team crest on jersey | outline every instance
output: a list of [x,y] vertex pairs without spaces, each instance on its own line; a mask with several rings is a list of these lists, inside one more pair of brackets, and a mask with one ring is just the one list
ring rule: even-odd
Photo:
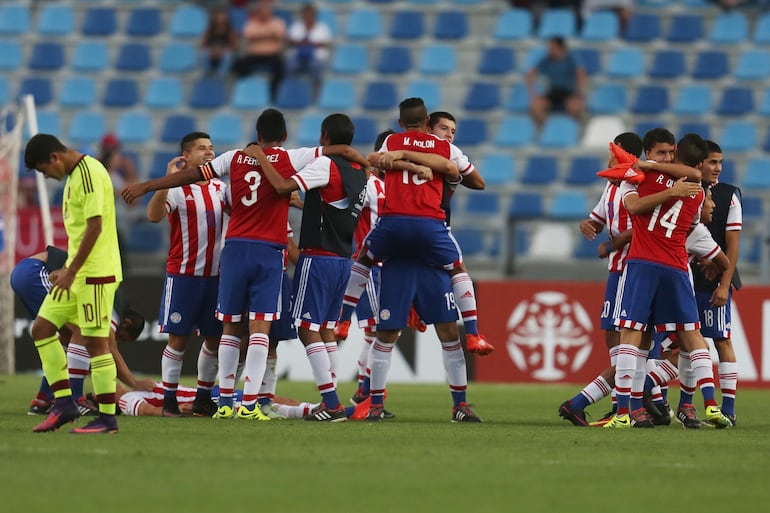
[[380,319],[385,320],[385,321],[389,320],[391,316],[391,311],[390,313],[389,309],[384,309],[380,311]]
[[182,318],[181,314],[178,312],[173,312],[170,316],[170,318],[169,318],[172,323],[177,324],[181,322]]
[[507,322],[508,339],[507,346],[509,356],[518,369],[541,381],[553,381],[562,379],[570,373],[578,371],[585,363],[592,350],[590,335],[592,328],[592,323],[585,309],[579,301],[573,300],[563,293],[554,291],[542,291],[534,294],[531,299],[522,301],[515,306]]

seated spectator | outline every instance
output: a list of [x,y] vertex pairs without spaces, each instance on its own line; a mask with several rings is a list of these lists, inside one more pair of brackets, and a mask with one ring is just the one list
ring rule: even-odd
[[288,33],[288,40],[289,48],[287,60],[287,72],[291,77],[300,72],[306,72],[310,74],[314,89],[317,94],[320,87],[321,74],[329,58],[329,47],[333,38],[330,28],[322,21],[317,21],[317,10],[311,3],[303,5],[301,12],[301,20],[295,20],[290,27]]
[[[584,110],[583,90],[586,76],[585,71],[574,56],[568,51],[564,38],[558,36],[549,39],[547,55],[537,64],[527,72],[525,79],[530,96],[530,108],[533,119],[537,124],[542,124],[550,111],[566,112],[570,116],[579,119]],[[541,94],[535,87],[535,82],[539,75],[546,80],[545,94]]]
[[109,172],[116,198],[115,207],[119,244],[123,249],[126,238],[130,232],[131,226],[144,216],[141,208],[136,208],[138,204],[129,205],[122,201],[121,194],[125,187],[137,182],[139,178],[134,160],[122,152],[120,142],[114,134],[106,134],[101,140],[99,152],[99,160]]
[[284,70],[283,50],[286,31],[285,21],[273,14],[271,0],[260,0],[250,9],[248,19],[243,30],[243,38],[245,42],[245,53],[235,61],[233,67],[234,72],[241,77],[249,76],[254,70],[268,68],[271,73],[271,93],[273,100],[277,92],[278,86],[283,78]]
[[232,56],[236,47],[237,39],[237,33],[230,21],[227,10],[223,8],[219,8],[211,12],[207,29],[204,34],[201,45],[203,51],[207,58],[206,67],[206,72],[209,74],[223,75],[232,66]]

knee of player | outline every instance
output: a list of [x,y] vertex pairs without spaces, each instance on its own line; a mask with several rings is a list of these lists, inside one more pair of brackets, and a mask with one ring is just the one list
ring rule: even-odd
[[41,317],[38,317],[34,320],[29,332],[34,340],[41,340],[56,335],[58,328],[49,321]]

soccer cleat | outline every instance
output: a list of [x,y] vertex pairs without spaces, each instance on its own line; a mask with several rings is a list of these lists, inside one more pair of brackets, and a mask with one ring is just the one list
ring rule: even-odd
[[494,346],[487,341],[485,336],[480,334],[466,334],[466,347],[469,352],[483,356],[490,354],[494,351]]
[[336,325],[334,329],[335,338],[338,342],[346,340],[349,334],[350,324],[351,326],[351,321],[347,320],[345,321],[339,321]]
[[351,404],[355,406],[362,403],[363,402],[370,397],[369,396],[362,393],[360,388],[359,388],[350,399]]
[[163,417],[172,418],[182,418],[184,415],[177,409],[176,411],[169,409],[167,409],[164,407],[161,412],[161,416]]
[[242,419],[262,421],[270,421],[270,417],[266,416],[257,404],[253,409],[250,409],[245,406],[241,405],[238,409],[236,416],[238,419]]
[[303,417],[303,420],[310,421],[333,422],[341,422],[347,420],[344,407],[340,405],[335,409],[331,409],[326,406],[325,403],[320,403],[317,407],[312,410],[309,414]]
[[194,416],[203,416],[210,417],[214,416],[217,412],[218,408],[216,403],[210,398],[202,398],[196,397],[192,404],[192,412]]
[[712,426],[718,429],[722,429],[733,426],[732,422],[727,416],[722,413],[721,409],[717,406],[707,406],[705,413],[705,421]]
[[654,425],[670,425],[671,421],[671,413],[668,403],[657,404],[653,402],[651,395],[645,395],[643,401],[644,408],[653,421]]
[[654,428],[655,426],[652,416],[649,414],[645,408],[640,408],[631,412],[631,423],[632,427],[637,428]]
[[395,414],[383,408],[382,417],[384,419],[393,419],[397,416]]
[[384,418],[383,413],[384,415],[384,406],[381,404],[377,404],[375,405],[371,405],[368,412],[366,416],[363,420],[369,422],[381,422]]
[[76,403],[81,416],[98,416],[99,412],[98,407],[89,400],[85,396],[81,396],[81,397],[77,399]]
[[38,399],[33,399],[28,410],[27,415],[44,415],[48,414],[53,406],[53,401],[46,401]]
[[218,407],[217,411],[213,414],[212,418],[219,419],[230,419],[234,418],[235,414],[234,410],[233,410],[232,406],[226,405]]
[[284,420],[288,418],[288,417],[278,412],[278,411],[275,405],[271,403],[267,403],[260,406],[261,412],[271,420]]
[[697,417],[695,407],[691,404],[684,404],[679,407],[676,416],[676,420],[682,425],[684,429],[701,429],[701,421]]
[[94,419],[83,427],[75,428],[70,431],[70,433],[79,434],[118,434],[118,426],[114,415],[108,415],[100,414],[98,418]]
[[569,400],[563,403],[558,409],[558,413],[560,417],[571,422],[573,425],[581,427],[589,427],[589,424],[586,419],[585,411],[576,409],[573,408]]
[[53,407],[44,421],[33,428],[33,432],[48,432],[57,430],[63,425],[74,421],[81,415],[78,408],[74,401],[70,400],[62,406],[55,406]]
[[461,422],[482,422],[482,419],[475,414],[470,407],[467,402],[461,402],[459,405],[452,408],[452,417],[451,421],[454,423]]
[[420,318],[413,305],[412,305],[409,312],[408,316],[407,325],[408,327],[420,332],[424,332],[427,330],[427,326]]
[[611,419],[604,424],[602,428],[618,428],[623,429],[631,427],[631,420],[629,414],[621,414],[623,415],[614,414]]
[[613,409],[603,415],[599,420],[588,423],[592,427],[602,427],[606,424],[612,419],[616,412],[617,411]]
[[733,414],[733,416],[726,414],[722,413],[731,421],[731,427],[735,427],[736,425],[736,418]]

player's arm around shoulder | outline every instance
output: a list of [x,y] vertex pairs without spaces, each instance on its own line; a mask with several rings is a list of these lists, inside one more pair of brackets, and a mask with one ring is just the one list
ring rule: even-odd
[[[169,189],[163,189],[156,191],[147,206],[147,217],[150,222],[157,223],[165,218],[169,211],[167,203]],[[178,172],[180,164],[184,165],[185,162],[183,156],[177,156],[167,163],[167,176]]]

